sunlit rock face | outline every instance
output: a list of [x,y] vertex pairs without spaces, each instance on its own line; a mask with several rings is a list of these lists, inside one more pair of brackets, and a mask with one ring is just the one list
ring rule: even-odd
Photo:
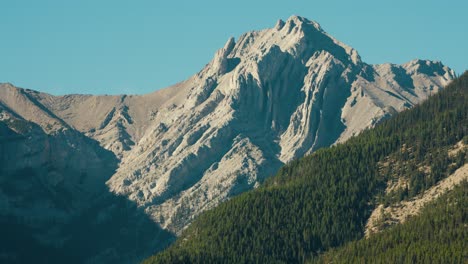
[[199,213],[234,195],[254,187],[276,171],[282,164],[320,148],[341,142],[397,112],[413,106],[437,91],[455,77],[453,71],[438,62],[415,60],[403,65],[369,65],[363,62],[356,51],[333,38],[322,30],[318,23],[294,16],[284,22],[280,20],[274,28],[244,34],[236,41],[232,37],[206,67],[187,81],[167,90],[177,90],[177,95],[158,108],[151,125],[124,158],[117,173],[107,182],[113,192],[124,194],[145,208],[147,213],[163,226],[178,233]]

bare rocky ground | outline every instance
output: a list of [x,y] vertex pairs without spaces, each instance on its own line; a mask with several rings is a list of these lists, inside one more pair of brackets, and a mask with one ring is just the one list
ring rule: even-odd
[[[419,214],[421,210],[428,204],[435,200],[442,195],[448,192],[464,181],[468,181],[468,164],[465,164],[450,175],[420,195],[407,201],[404,201],[386,206],[383,204],[378,205],[373,211],[366,225],[365,235],[368,237],[385,229],[393,225],[404,223],[408,219]],[[459,152],[467,149],[467,146],[463,144],[462,140],[449,150],[449,155],[454,156]],[[388,193],[396,189],[401,188],[406,184],[408,184],[404,179],[400,178],[396,184],[390,184],[386,191]]]

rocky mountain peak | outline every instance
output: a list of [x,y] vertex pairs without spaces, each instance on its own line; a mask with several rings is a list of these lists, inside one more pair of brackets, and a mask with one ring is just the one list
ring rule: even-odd
[[113,152],[119,159],[118,169],[106,183],[111,191],[132,200],[162,227],[178,232],[188,225],[196,215],[235,195],[258,185],[285,163],[321,148],[343,141],[391,116],[420,102],[446,85],[455,76],[452,70],[438,62],[414,61],[401,65],[388,64],[370,65],[362,62],[356,50],[342,43],[326,33],[318,23],[299,16],[293,16],[285,21],[279,20],[273,28],[244,33],[236,40],[230,38],[201,71],[184,82],[151,94],[136,96],[92,96],[74,95],[57,97],[40,93],[28,93],[20,96],[0,90],[0,104],[10,109],[21,118],[37,123],[45,129],[49,123],[66,124],[70,130],[77,131],[99,142],[101,146]]
[[244,33],[236,41],[232,38],[216,53],[213,59],[205,68],[178,88],[185,91],[178,103],[161,109],[153,121],[156,129],[149,130],[123,160],[117,172],[108,182],[112,191],[126,195],[140,205],[163,226],[177,232],[187,225],[196,214],[238,193],[256,186],[283,164],[303,155],[344,140],[394,114],[422,101],[430,94],[437,91],[453,78],[448,67],[434,64],[434,75],[419,71],[411,73],[409,65],[369,65],[362,62],[357,52],[326,33],[318,23],[294,15],[285,22],[279,20],[274,28]]
[[292,28],[297,27],[312,27],[316,29],[318,31],[323,31],[319,23],[315,21],[310,20],[304,17],[296,15],[293,15],[287,19],[286,24],[287,25]]
[[419,59],[415,59],[405,64],[404,65],[408,72],[421,74],[433,76],[441,75],[445,75],[445,77],[451,79],[455,78],[455,72],[451,69],[448,67],[443,65],[442,62],[438,61],[424,60]]

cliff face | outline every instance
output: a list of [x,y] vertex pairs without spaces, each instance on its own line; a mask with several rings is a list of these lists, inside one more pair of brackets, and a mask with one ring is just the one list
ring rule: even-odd
[[[294,15],[285,22],[280,20],[274,28],[246,33],[236,41],[232,37],[207,66],[187,80],[171,87],[146,95],[95,96],[85,95],[55,96],[17,88],[6,84],[0,87],[1,124],[3,140],[0,149],[3,168],[2,179],[26,168],[40,168],[49,189],[55,190],[59,183],[70,194],[71,202],[87,204],[96,193],[105,191],[104,181],[113,193],[124,196],[139,206],[153,221],[178,234],[197,215],[234,195],[255,187],[283,164],[320,148],[341,142],[397,112],[407,109],[435,93],[454,78],[454,72],[439,62],[417,60],[401,65],[388,64],[370,65],[362,62],[357,52],[329,35],[315,22]],[[15,122],[25,123],[28,128],[24,134],[14,127]]]

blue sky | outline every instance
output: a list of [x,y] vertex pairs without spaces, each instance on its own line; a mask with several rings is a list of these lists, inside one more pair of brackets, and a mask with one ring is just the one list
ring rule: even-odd
[[368,63],[403,63],[415,58],[438,60],[451,67],[459,74],[468,69],[468,1],[464,0],[412,0],[377,1],[366,0],[346,1],[326,0],[290,1],[262,0],[210,1],[176,0],[172,1],[150,0],[121,1],[117,0],[29,0],[0,0],[0,82],[10,82],[20,87],[34,89],[58,95],[69,93],[115,94],[125,93],[136,94],[147,93],[181,81],[199,71],[212,57],[216,50],[223,46],[230,36],[236,37],[247,31],[272,27],[278,19],[286,19],[293,14],[300,15],[319,22],[325,31],[358,50],[363,60]]

